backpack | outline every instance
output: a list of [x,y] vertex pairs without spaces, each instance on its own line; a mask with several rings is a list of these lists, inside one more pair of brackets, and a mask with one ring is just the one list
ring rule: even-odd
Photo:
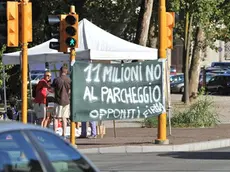
[[18,122],[19,118],[19,115],[17,109],[14,107],[8,107],[7,110],[6,114],[7,114],[8,119],[13,120],[17,120]]

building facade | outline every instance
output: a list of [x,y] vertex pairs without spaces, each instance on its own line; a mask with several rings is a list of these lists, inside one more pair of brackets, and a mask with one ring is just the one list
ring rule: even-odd
[[[214,45],[215,45],[216,48],[214,49],[209,48],[211,47],[207,47],[205,51],[202,54],[201,63],[201,67],[206,67],[210,66],[212,62],[230,62],[230,42],[224,43],[226,42],[220,41],[216,41]],[[182,72],[183,70],[183,48],[184,50],[183,41],[179,39],[177,40],[175,40],[174,47],[171,54],[171,66],[175,67],[177,70],[177,72]]]

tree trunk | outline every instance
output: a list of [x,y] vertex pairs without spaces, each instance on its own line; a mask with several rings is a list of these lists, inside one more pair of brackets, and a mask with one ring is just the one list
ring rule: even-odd
[[193,49],[191,64],[190,71],[190,91],[189,89],[190,96],[190,100],[195,99],[197,97],[198,89],[199,79],[200,71],[201,57],[202,45],[204,42],[204,33],[203,31],[199,26],[196,31],[196,38],[194,44],[195,42]]
[[189,60],[189,57],[187,56],[187,52],[189,52],[189,48],[188,43],[189,43],[188,39],[191,34],[189,34],[189,30],[191,33],[191,28],[188,26],[192,24],[190,20],[190,24],[189,21],[189,14],[187,11],[186,16],[185,27],[184,44],[183,56],[184,64],[183,63],[184,67],[183,71],[184,73],[184,91],[183,95],[182,100],[185,104],[189,104],[190,103],[189,100],[189,62],[188,64]]
[[185,104],[189,104],[190,103],[189,94],[190,96],[189,92],[190,88],[189,83],[189,75],[190,57],[189,53],[190,54],[191,45],[192,29],[193,18],[193,14],[192,14],[189,16],[188,12],[186,15],[186,20],[187,18],[189,20],[188,24],[189,22],[188,30],[188,34],[185,40],[186,40],[185,47],[185,52],[184,50],[185,56],[185,70],[184,74],[185,78],[185,82],[184,87],[185,85],[185,93],[184,91],[185,99]]
[[152,48],[157,48],[158,46],[158,36],[157,32],[158,28],[157,29],[158,21],[158,13],[155,12],[158,10],[158,4],[156,4],[156,0],[153,1],[152,13],[150,21],[149,35],[148,40],[149,38],[148,42],[148,46]]
[[142,0],[141,7],[139,15],[138,23],[137,28],[136,37],[135,41],[136,43],[141,45],[146,46],[148,37],[149,28],[150,22],[152,11],[153,4],[153,0]]
[[149,47],[153,48],[157,48],[157,44],[158,38],[156,34],[155,36],[155,28],[156,30],[155,24],[153,24],[150,26],[149,35]]

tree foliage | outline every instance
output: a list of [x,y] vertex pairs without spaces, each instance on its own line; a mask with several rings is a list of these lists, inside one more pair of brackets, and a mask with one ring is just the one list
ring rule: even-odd
[[[191,43],[191,47],[187,47],[185,42],[185,50],[188,48],[190,49],[190,55],[191,59],[188,61],[191,61],[190,72],[189,78],[190,86],[189,90],[185,90],[185,94],[189,93],[190,98],[194,93],[197,94],[198,88],[198,83],[200,70],[201,56],[201,52],[204,52],[205,48],[208,46],[212,48],[215,48],[214,44],[217,39],[220,39],[227,42],[226,32],[229,32],[229,25],[227,21],[229,21],[229,14],[227,17],[223,17],[229,7],[229,3],[227,3],[227,0],[218,0],[220,1],[212,0],[168,0],[169,8],[177,13],[177,21],[175,32],[176,30],[176,36],[184,40],[189,40],[185,36],[189,35],[185,33],[187,32],[185,23],[186,21],[186,15],[193,16],[192,27],[193,33],[192,31],[192,36],[190,39]],[[187,57],[182,57],[185,59]]]
[[[69,12],[69,5],[72,4],[76,6],[76,11],[79,15],[80,19],[86,18],[94,23],[98,26],[104,29],[113,34],[128,40],[133,40],[135,35],[134,34],[136,30],[136,24],[138,17],[138,13],[136,10],[140,3],[140,0],[102,0],[94,1],[88,0],[66,1],[54,0],[50,1],[40,0],[33,0],[33,7],[36,12],[33,16],[33,33],[34,39],[33,44],[38,44],[46,40],[50,39],[50,29],[46,22],[47,20],[47,16],[51,14],[61,14]],[[66,2],[72,2],[68,4]]]
[[[186,13],[193,14],[194,17],[193,22],[193,28],[200,27],[205,28],[204,32],[205,32],[207,44],[209,45],[213,44],[215,40],[219,39],[223,33],[223,32],[227,31],[227,27],[229,32],[229,13],[226,13],[229,8],[230,4],[226,2],[229,0],[217,0],[219,1],[213,0],[168,0],[168,5],[170,10],[175,11],[177,15],[176,20],[176,36],[182,39],[184,39],[184,34],[185,30],[184,25],[185,19],[185,15]],[[223,41],[227,41],[227,39],[222,39]],[[226,25],[225,29],[222,27]],[[226,17],[225,13],[228,14]],[[195,36],[194,34],[193,39]]]
[[[4,72],[2,72],[0,76],[0,87],[3,87],[3,79],[5,76],[6,82],[9,77],[9,74],[8,76],[6,72],[5,75],[2,73]],[[5,67],[5,71],[6,71],[12,68],[14,66],[12,65],[7,65],[4,67],[1,59],[0,66],[0,71],[3,71],[3,67],[4,69]],[[1,58],[3,54],[6,50],[6,45],[2,45],[1,49],[0,50],[0,56]]]

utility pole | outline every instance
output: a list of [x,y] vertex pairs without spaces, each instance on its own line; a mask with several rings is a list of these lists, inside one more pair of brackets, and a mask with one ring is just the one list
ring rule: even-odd
[[[166,12],[166,0],[160,0],[159,5],[159,46],[158,51],[159,59],[165,60],[166,62],[167,55],[166,50],[167,48],[172,49],[173,47],[173,28],[175,24],[175,13],[173,12]],[[166,113],[162,113],[162,114],[158,116],[158,137],[155,141],[156,144],[169,144],[169,140],[167,138],[167,126],[167,117]],[[163,77],[165,78],[165,73],[166,75],[167,70],[165,70],[167,67],[166,63],[165,62],[164,72],[163,71],[164,75]]]
[[[159,41],[158,54],[160,59],[162,59],[166,60],[166,49],[167,45],[166,38],[167,34],[166,25],[166,0],[160,0],[159,5]],[[166,129],[167,117],[166,113],[162,113],[162,114],[158,116],[158,137],[155,141],[156,144],[167,144],[168,142],[166,134]]]
[[27,78],[28,70],[28,45],[27,28],[26,28],[28,25],[27,21],[28,7],[28,0],[21,0],[21,5],[20,3],[21,11],[21,34],[22,56],[22,122],[26,124],[27,122],[27,105],[28,107],[27,93],[28,89],[27,88],[28,76]]
[[[76,123],[71,120],[71,123],[70,130],[71,128],[70,133],[70,141],[72,145],[75,145],[76,143],[75,133]],[[76,53],[74,48],[71,48],[70,51],[70,63],[73,63],[75,61]],[[71,84],[71,93],[73,88],[72,86],[72,82]],[[72,104],[71,105],[72,107]]]
[[[74,142],[76,142],[75,135],[75,130],[76,126],[75,121],[74,123],[72,119],[71,122],[70,130],[71,128],[70,135],[70,141],[72,145],[73,145],[77,144]],[[75,60],[76,54],[75,47],[76,46],[70,48],[70,64],[72,64]],[[75,6],[71,5],[70,8],[70,14],[76,14],[75,10]],[[73,89],[72,84],[71,82],[71,90]],[[77,25],[78,23],[78,17],[77,19]],[[69,42],[72,43],[70,42],[74,42],[70,40]],[[76,42],[76,41],[79,39],[75,40],[75,44]],[[77,37],[78,35],[76,31]],[[78,42],[76,43],[78,44]],[[72,104],[71,105],[72,107]]]

